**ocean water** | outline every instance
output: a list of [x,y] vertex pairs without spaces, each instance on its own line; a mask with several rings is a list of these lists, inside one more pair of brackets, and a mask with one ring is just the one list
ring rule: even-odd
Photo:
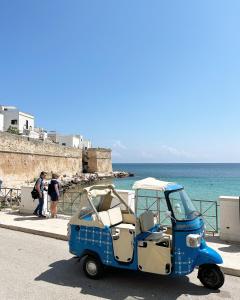
[[113,163],[113,170],[119,170],[131,172],[135,174],[135,176],[121,179],[115,179],[114,183],[117,189],[131,189],[134,182],[147,177],[154,177],[158,179],[175,182],[183,185],[191,198],[199,200],[217,200],[221,195],[240,196],[240,163],[232,164],[207,163],[203,164],[197,163],[169,163],[147,164]]

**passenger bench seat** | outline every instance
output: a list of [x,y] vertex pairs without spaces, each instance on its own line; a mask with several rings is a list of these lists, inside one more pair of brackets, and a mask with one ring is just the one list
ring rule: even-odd
[[116,207],[112,208],[107,211],[109,218],[110,222],[110,226],[114,226],[118,224],[121,224],[123,221],[122,215],[120,207]]

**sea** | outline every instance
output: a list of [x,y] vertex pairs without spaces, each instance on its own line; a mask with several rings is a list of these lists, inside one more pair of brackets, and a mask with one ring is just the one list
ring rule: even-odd
[[114,184],[117,189],[131,189],[133,184],[135,181],[149,177],[153,177],[161,180],[175,182],[182,184],[189,195],[192,199],[201,200],[208,200],[213,201],[218,200],[219,196],[240,196],[240,163],[113,163],[113,171],[125,171],[134,173],[135,177],[119,178],[114,180]]

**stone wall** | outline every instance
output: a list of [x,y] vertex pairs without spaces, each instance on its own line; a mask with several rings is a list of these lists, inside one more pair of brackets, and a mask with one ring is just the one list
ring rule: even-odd
[[54,172],[61,174],[71,175],[82,172],[82,151],[79,149],[65,147],[55,144],[47,143],[37,140],[30,140],[24,137],[7,133],[0,132],[0,178],[3,182],[3,186],[18,187],[27,181],[31,181],[38,176],[41,171]]
[[91,148],[87,150],[88,164],[88,172],[92,173],[96,172],[103,173],[107,173],[112,172],[112,166],[111,153],[111,149],[95,148]]

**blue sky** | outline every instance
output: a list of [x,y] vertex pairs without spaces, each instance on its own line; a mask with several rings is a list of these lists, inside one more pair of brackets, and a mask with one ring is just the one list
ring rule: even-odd
[[0,103],[17,105],[22,111],[30,112],[35,115],[37,125],[64,133],[80,133],[93,141],[94,146],[112,147],[113,151],[113,161],[118,162],[240,162],[240,141],[239,137],[240,115],[240,1],[208,0],[204,1],[154,0],[149,1],[77,0],[66,1],[58,0],[0,0]]

